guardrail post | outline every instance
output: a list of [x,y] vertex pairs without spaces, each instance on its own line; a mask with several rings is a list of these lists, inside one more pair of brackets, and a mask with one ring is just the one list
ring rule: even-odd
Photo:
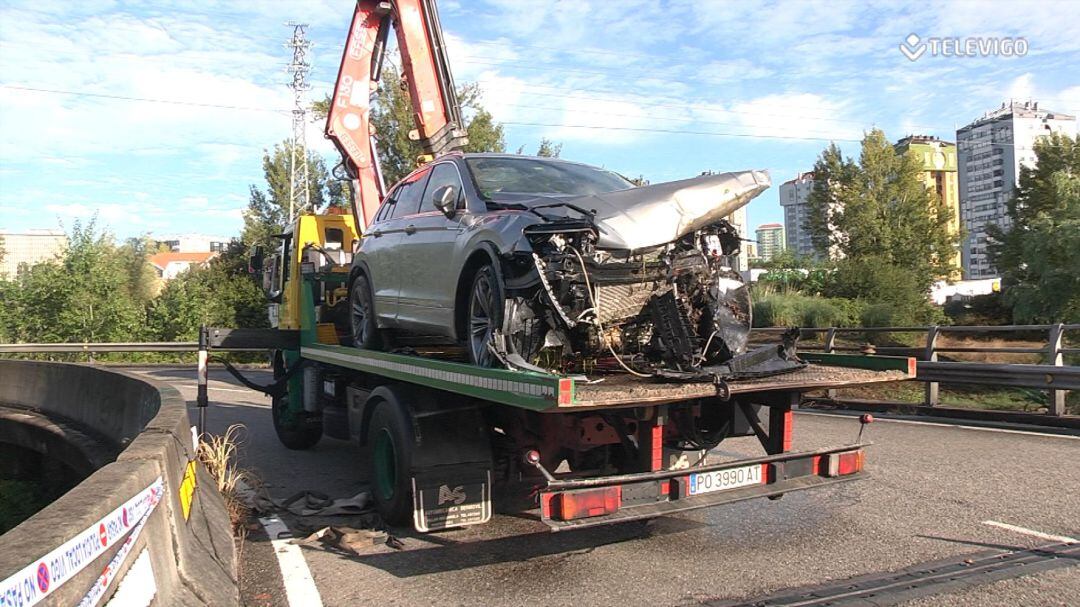
[[[1051,326],[1049,336],[1047,349],[1048,359],[1048,364],[1056,366],[1063,366],[1063,356],[1061,352],[1063,341],[1064,328],[1063,324],[1059,323]],[[1047,414],[1054,416],[1061,416],[1065,414],[1065,401],[1066,391],[1062,390],[1052,389],[1048,391],[1048,405]]]
[[[935,362],[939,359],[936,350],[936,344],[939,333],[939,326],[935,325],[928,328],[924,358],[927,362]],[[938,382],[926,382],[925,391],[924,404],[929,407],[936,407],[939,403],[939,392],[940,386]]]
[[[833,353],[835,347],[836,327],[830,327],[827,332],[824,347],[824,353]],[[838,393],[838,389],[829,388],[826,394],[828,399],[832,400],[836,400]]]
[[202,325],[199,330],[198,349],[197,386],[198,428],[198,433],[201,437],[205,431],[206,425],[206,410],[208,406],[208,362],[209,332],[206,326]]

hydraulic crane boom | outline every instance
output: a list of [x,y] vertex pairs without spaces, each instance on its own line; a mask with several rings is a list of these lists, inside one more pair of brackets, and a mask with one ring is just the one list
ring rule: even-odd
[[424,154],[419,160],[423,161],[463,147],[467,142],[440,24],[434,0],[396,0],[388,1],[358,0],[353,18],[328,114],[325,133],[342,155],[346,172],[355,180],[353,209],[357,227],[364,229],[370,223],[383,195],[383,188],[376,150],[376,136],[370,124],[370,97],[378,84],[390,26],[395,28],[402,59],[402,77],[407,84],[416,130],[410,133],[410,138],[419,142]]

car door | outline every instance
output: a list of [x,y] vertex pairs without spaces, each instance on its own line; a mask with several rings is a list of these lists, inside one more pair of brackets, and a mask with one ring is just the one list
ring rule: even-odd
[[435,193],[445,186],[452,186],[457,193],[460,207],[463,200],[462,180],[458,168],[452,160],[432,164],[431,172],[417,213],[406,219],[401,242],[402,250],[408,250],[410,262],[402,270],[398,304],[398,322],[413,327],[420,332],[448,336],[452,336],[453,291],[458,277],[454,275],[452,259],[455,252],[455,243],[462,231],[461,212],[449,218],[434,206]]
[[425,169],[407,176],[388,196],[372,224],[365,233],[361,248],[362,259],[367,265],[376,312],[381,326],[392,327],[397,326],[398,300],[402,276],[400,268],[407,263],[401,245],[407,220],[418,210],[424,187],[430,170]]

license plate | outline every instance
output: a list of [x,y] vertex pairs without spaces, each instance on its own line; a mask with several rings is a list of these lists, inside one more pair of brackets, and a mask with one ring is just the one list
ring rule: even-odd
[[753,485],[762,483],[762,466],[758,464],[743,467],[693,474],[689,475],[689,486],[687,495],[695,495]]

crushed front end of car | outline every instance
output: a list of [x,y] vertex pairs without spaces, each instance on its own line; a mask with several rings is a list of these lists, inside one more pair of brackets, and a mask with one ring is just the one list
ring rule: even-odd
[[793,336],[785,336],[783,343],[747,352],[752,310],[749,291],[736,268],[742,240],[736,228],[725,218],[770,186],[769,175],[761,170],[715,175],[532,206],[540,221],[522,228],[529,246],[519,247],[512,264],[519,276],[510,281],[502,333],[493,345],[497,355],[508,367],[590,375],[613,371],[669,380],[721,380],[785,372],[805,366],[795,355]]

